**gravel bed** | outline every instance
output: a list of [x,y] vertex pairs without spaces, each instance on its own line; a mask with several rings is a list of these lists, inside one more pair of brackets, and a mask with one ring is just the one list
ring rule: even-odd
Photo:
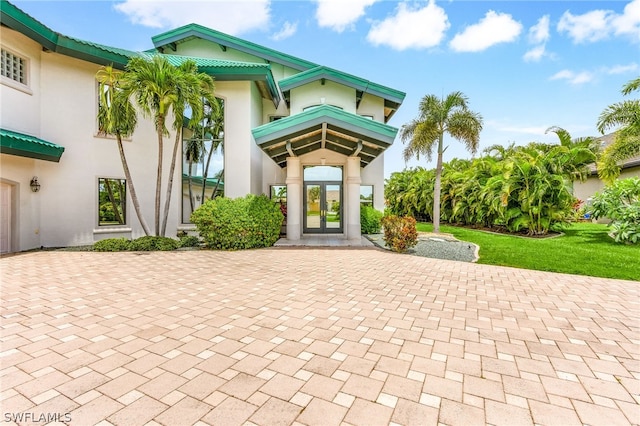
[[[478,246],[472,243],[460,241],[449,235],[420,233],[418,237],[418,242],[416,246],[408,250],[407,254],[439,259],[469,262],[476,262],[478,259]],[[389,250],[389,248],[384,242],[382,234],[365,235],[371,241],[378,247]]]

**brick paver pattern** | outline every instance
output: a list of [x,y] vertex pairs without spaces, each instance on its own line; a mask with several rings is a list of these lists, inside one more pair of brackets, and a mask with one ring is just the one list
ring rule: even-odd
[[339,425],[410,424],[429,425],[638,424],[640,420],[640,382],[639,283],[437,260],[396,254],[375,249],[307,249],[277,248],[238,252],[203,251],[147,253],[35,252],[0,259],[1,275],[0,399],[3,423],[44,424],[42,416],[71,425],[241,425]]

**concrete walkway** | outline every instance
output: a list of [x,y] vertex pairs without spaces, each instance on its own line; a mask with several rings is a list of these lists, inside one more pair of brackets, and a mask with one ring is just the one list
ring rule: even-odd
[[313,249],[277,248],[239,252],[102,253],[84,252],[34,252],[0,259],[1,282],[0,391],[3,424],[45,424],[45,420],[74,425],[241,425],[336,425],[413,424],[424,425],[639,424],[640,420],[640,283],[505,268],[400,255],[375,249],[335,248]]

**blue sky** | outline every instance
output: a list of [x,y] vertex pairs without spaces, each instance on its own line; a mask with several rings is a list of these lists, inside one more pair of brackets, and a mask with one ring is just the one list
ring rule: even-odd
[[[151,36],[188,23],[195,22],[292,55],[354,74],[407,93],[404,103],[389,123],[398,128],[416,116],[420,99],[427,94],[445,95],[453,91],[461,91],[468,96],[470,108],[483,116],[484,124],[480,144],[480,149],[496,144],[524,144],[531,141],[554,142],[557,137],[544,131],[553,124],[565,128],[575,137],[597,135],[596,124],[598,116],[606,106],[623,99],[620,90],[623,84],[640,75],[640,0],[626,1],[485,1],[481,0],[453,1],[322,0],[312,1],[264,0],[230,1],[163,1],[159,0],[93,1],[14,1],[15,5],[54,30],[66,35],[112,46],[136,50],[152,49]],[[404,168],[401,141],[397,140],[386,153],[385,176]],[[446,160],[471,157],[457,141],[447,140]],[[422,159],[410,161],[407,165],[434,166]]]

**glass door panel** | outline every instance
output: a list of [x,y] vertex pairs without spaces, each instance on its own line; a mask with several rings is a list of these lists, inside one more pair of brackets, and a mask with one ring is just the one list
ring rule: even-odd
[[324,226],[329,230],[342,229],[341,222],[341,205],[340,201],[341,197],[341,184],[325,184],[324,188],[325,214],[326,221]]
[[306,232],[322,232],[322,219],[321,215],[322,211],[321,186],[320,184],[305,184],[305,220],[304,227]]
[[304,188],[304,222],[303,231],[306,233],[338,233],[342,232],[342,208],[341,204],[342,194],[342,184],[334,183],[316,182],[318,183],[305,183]]

